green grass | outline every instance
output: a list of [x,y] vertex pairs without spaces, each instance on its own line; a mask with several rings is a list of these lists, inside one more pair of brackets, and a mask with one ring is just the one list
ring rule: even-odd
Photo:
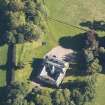
[[100,20],[104,20],[105,18],[105,13],[104,15],[105,10],[105,6],[104,5],[105,1],[103,0],[89,0],[83,1],[85,0],[59,0],[61,1],[57,0],[45,0],[47,1],[46,4],[47,4],[50,16],[55,18],[63,20],[67,22],[75,25],[79,25],[80,22],[87,20],[94,20],[92,19]]
[[4,71],[0,70],[0,87],[7,85],[6,84],[6,71]]
[[3,45],[5,46],[1,46],[0,49],[0,64],[3,65],[6,63],[7,59],[7,51],[8,49],[7,45]]
[[42,42],[40,41],[42,40],[37,40],[39,41],[34,42],[36,41],[30,42],[32,43],[28,42],[23,44],[17,44],[16,47],[16,61],[17,63],[22,62],[26,63],[33,60],[31,59],[34,57],[36,48],[40,47]]
[[0,63],[1,67],[0,68],[0,87],[4,86],[6,83],[6,70],[5,66],[7,59],[7,52],[8,48],[7,45],[3,45],[5,46],[0,47]]

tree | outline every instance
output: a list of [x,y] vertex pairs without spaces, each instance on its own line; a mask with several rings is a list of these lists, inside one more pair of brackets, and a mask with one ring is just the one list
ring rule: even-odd
[[[2,12],[2,16],[0,18],[0,23],[2,24],[1,26],[3,30],[1,31],[3,31],[3,35],[5,35],[5,34],[7,31],[10,32],[13,30],[16,30],[17,32],[17,34],[13,34],[16,39],[18,43],[24,42],[24,39],[28,40],[32,39],[34,40],[39,38],[39,35],[43,35],[44,30],[45,32],[45,28],[44,26],[45,22],[43,22],[45,18],[42,12],[40,11],[42,10],[37,8],[43,7],[44,9],[44,6],[42,2],[43,1],[37,0],[26,0],[28,1],[24,0],[23,1],[21,0],[5,0],[0,2],[3,4],[0,4],[0,9],[1,7],[0,11]],[[27,33],[23,32],[25,29],[28,28]],[[21,32],[19,32],[18,29],[20,29],[23,31]],[[6,36],[4,36],[3,39],[5,39],[4,37]],[[38,5],[39,4],[41,5]]]
[[94,60],[95,57],[94,56],[93,51],[89,48],[85,49],[84,50],[84,55],[86,62],[87,63],[88,63]]
[[72,100],[74,100],[74,103],[77,105],[83,105],[84,101],[84,97],[83,96],[79,90],[80,89],[73,89],[72,96]]
[[39,95],[39,93],[36,97],[36,104],[39,105],[52,105],[52,102],[51,97],[50,97],[46,95]]
[[32,23],[29,23],[23,26],[19,29],[18,28],[18,33],[20,33],[24,35],[24,39],[27,41],[40,39],[39,38],[42,33],[43,33],[41,29],[39,29],[41,28],[37,26]]
[[8,28],[11,29],[15,29],[19,27],[24,25],[26,22],[25,18],[25,14],[21,11],[22,12],[14,12],[16,13],[12,12],[8,12],[7,14],[8,20]]
[[102,70],[102,68],[100,64],[98,63],[100,63],[98,59],[99,55],[99,44],[97,40],[97,35],[95,31],[93,30],[87,32],[86,49],[85,47],[84,52],[84,56],[85,62],[84,60],[86,68],[86,73],[91,74],[98,72],[101,72]]
[[27,0],[27,2],[25,2],[25,11],[26,15],[29,20],[33,20],[35,18],[36,12],[36,3],[33,1]]
[[93,49],[93,50],[97,50],[95,49],[99,46],[97,46],[97,40],[96,42],[97,38],[97,33],[93,30],[91,30],[87,32],[86,35],[86,47],[88,47],[89,49],[89,47]]
[[7,36],[6,40],[9,45],[10,43],[15,44],[16,42],[16,40],[14,34],[11,32],[7,31],[6,34],[6,38]]
[[8,10],[10,11],[17,12],[15,11],[20,11],[24,9],[24,5],[22,1],[20,0],[10,0],[8,4]]
[[63,92],[64,97],[65,101],[65,105],[70,105],[71,103],[71,98],[70,100],[71,94],[69,89],[64,89]]
[[39,92],[36,88],[37,94],[35,96],[35,101],[37,105],[52,105],[52,101],[51,96],[49,91],[47,90],[40,89]]
[[102,71],[102,67],[99,63],[99,61],[100,60],[96,59],[91,63],[90,63],[88,67],[89,71],[89,72],[93,74],[93,73],[97,73]]
[[84,96],[85,103],[86,102],[88,102],[92,100],[95,96],[95,85],[96,79],[96,75],[95,74],[91,76],[88,76],[87,80],[86,78],[86,85],[84,91],[85,91]]
[[55,90],[52,97],[53,99],[53,104],[56,105],[71,105],[70,95],[70,91],[67,89],[63,89],[65,90]]
[[58,90],[56,90],[54,94],[54,99],[53,100],[55,104],[56,105],[65,105],[65,101],[64,96],[63,97],[62,91]]
[[31,92],[27,95],[26,100],[27,98],[28,102],[33,102],[37,105],[52,105],[52,99],[51,98],[50,91],[43,89],[41,89],[37,87],[33,88]]
[[24,43],[25,39],[24,40],[24,35],[22,33],[18,33],[17,37],[16,35],[17,43]]
[[84,54],[86,55],[84,56],[85,58],[86,72],[87,74],[91,74],[99,72],[103,71],[102,70],[102,66],[101,66],[99,61],[98,58],[95,57],[93,52],[91,51],[93,50],[90,50],[86,49]]
[[[5,104],[6,105],[30,105],[25,98],[29,92],[29,88],[30,84],[28,82],[24,83],[21,83],[15,82],[11,84],[12,85],[8,87],[7,100]],[[31,102],[30,102],[31,104],[33,103]]]

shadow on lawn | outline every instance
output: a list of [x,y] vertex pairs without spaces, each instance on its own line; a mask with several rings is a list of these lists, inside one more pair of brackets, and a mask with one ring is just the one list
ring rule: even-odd
[[89,29],[93,29],[97,31],[105,31],[105,21],[99,21],[93,20],[95,21],[88,21],[82,22],[81,21],[80,26],[84,27],[88,27]]
[[[59,45],[60,45],[65,48],[69,48],[74,50],[77,51],[81,51],[84,47],[85,49],[86,43],[85,44],[86,38],[86,33],[82,33],[72,36],[68,35],[70,36],[66,36],[59,39]],[[101,37],[97,36],[97,40],[99,41],[99,45],[105,47],[105,36],[103,37]]]
[[59,39],[59,45],[60,45],[65,48],[68,48],[78,51],[82,50],[85,46],[83,45],[85,45],[85,41],[86,37],[85,38],[86,34],[85,36],[86,33],[82,33],[77,35],[76,35],[72,37],[73,36],[66,36]]
[[3,46],[5,44],[6,40],[6,36],[5,35],[1,35],[3,36],[0,36],[0,46]]
[[105,36],[103,37],[98,37],[99,43],[100,46],[105,48]]
[[7,87],[0,87],[0,104],[5,105],[4,102],[6,101],[7,93]]
[[13,73],[15,73],[14,68],[15,70],[15,66],[16,62],[15,64],[16,58],[16,46],[14,44],[10,44],[8,48],[7,61],[7,66],[6,79],[7,85],[10,85],[12,81],[13,83],[15,74]]
[[32,81],[35,81],[37,77],[41,71],[42,66],[43,62],[43,59],[38,58],[34,58],[33,60],[32,67],[33,68],[30,78]]
[[4,8],[6,7],[1,8],[3,7],[1,5],[0,8],[0,14],[1,12],[0,19],[0,46],[4,45],[6,43],[6,39],[7,37],[5,33],[7,29],[8,31],[9,28],[7,24],[8,24],[8,17],[5,13],[5,9],[3,9]]
[[0,70],[6,70],[7,68],[6,64],[2,65],[0,65]]
[[[72,36],[63,37],[59,39],[59,45],[65,48],[71,49],[78,52],[75,59],[77,60],[72,62],[75,62],[76,64],[75,66],[74,64],[69,66],[73,68],[73,70],[68,70],[67,75],[67,76],[70,75],[77,75],[75,76],[79,75],[83,75],[84,73],[83,74],[84,70],[85,67],[82,65],[80,64],[84,64],[84,57],[81,57],[83,53],[83,48],[85,48],[86,33],[82,33],[78,34],[74,36],[70,37]],[[67,58],[70,56],[65,57]]]
[[73,80],[75,81],[68,81],[67,83],[63,83],[61,86],[62,89],[68,88],[69,89],[72,91],[73,90],[79,88],[81,92],[84,92],[84,87],[86,86],[86,82],[81,81],[77,80]]
[[[92,23],[92,21],[88,21],[82,22],[81,21],[80,26],[84,27],[88,27],[90,30],[93,29],[96,31],[105,31],[105,21],[97,21],[95,19]],[[99,40],[100,46],[101,46],[105,47],[105,36],[103,37],[98,37],[98,42]]]

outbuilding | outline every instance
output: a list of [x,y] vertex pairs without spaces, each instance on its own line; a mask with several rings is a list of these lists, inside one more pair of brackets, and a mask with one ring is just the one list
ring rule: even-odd
[[73,50],[64,48],[60,46],[58,46],[54,48],[44,56],[43,65],[43,67],[38,77],[41,81],[45,82],[54,86],[57,86],[58,87],[61,83],[63,79],[65,76],[66,72],[69,68],[69,61],[68,63],[65,59],[66,55],[73,54]]

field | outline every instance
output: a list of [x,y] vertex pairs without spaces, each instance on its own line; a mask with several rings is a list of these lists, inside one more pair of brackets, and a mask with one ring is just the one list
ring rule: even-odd
[[[105,0],[59,0],[46,0],[46,3],[45,1],[47,8],[49,17],[65,22],[69,24],[71,25],[69,25],[63,24],[59,22],[48,19],[47,23],[48,25],[47,30],[48,28],[48,31],[46,35],[44,37],[44,42],[45,40],[47,44],[43,46],[38,45],[38,43],[36,42],[31,45],[29,43],[23,46],[24,45],[18,45],[17,50],[17,63],[19,60],[24,62],[27,64],[24,69],[20,71],[16,71],[16,80],[20,80],[19,81],[28,79],[32,71],[33,70],[32,65],[26,63],[29,62],[32,64],[33,59],[31,58],[41,59],[44,55],[47,52],[52,48],[57,45],[59,44],[59,42],[60,38],[70,36],[76,36],[85,31],[83,30],[72,26],[72,25],[80,27],[80,28],[83,26],[86,26],[82,28],[88,29],[89,25],[87,24],[83,25],[82,23],[86,23],[87,21],[90,23],[94,22],[92,21],[94,20],[98,22],[103,21],[105,20]],[[105,95],[104,91],[105,89],[104,83],[105,79],[105,76],[102,74],[100,74],[98,78],[96,89],[97,90],[96,99],[90,104],[88,105],[104,105],[105,103],[105,99],[104,101]],[[1,47],[0,48],[0,64],[4,64],[6,61],[7,47],[5,46]],[[0,86],[4,86],[5,84],[5,74],[6,72],[1,66],[0,71]],[[97,28],[97,32],[101,35],[99,36],[104,36],[105,34],[104,30],[102,30]],[[24,46],[24,50],[22,52],[21,50]]]

